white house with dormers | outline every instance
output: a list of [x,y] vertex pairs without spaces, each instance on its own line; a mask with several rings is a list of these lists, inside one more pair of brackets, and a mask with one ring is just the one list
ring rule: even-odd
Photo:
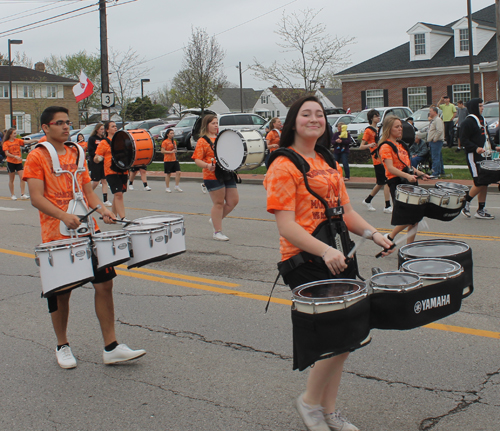
[[[386,106],[408,106],[413,110],[438,102],[442,96],[448,95],[454,104],[460,99],[465,102],[471,98],[471,92],[469,74],[469,39],[467,17],[461,17],[454,22],[444,25],[418,22],[407,31],[408,42],[336,74],[342,83],[343,106],[349,106],[353,110]],[[497,100],[497,67],[495,5],[493,4],[472,14],[472,51],[473,55],[475,92],[486,101]]]

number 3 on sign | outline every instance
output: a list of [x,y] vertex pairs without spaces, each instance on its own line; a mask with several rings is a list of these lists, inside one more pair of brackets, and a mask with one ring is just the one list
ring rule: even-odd
[[114,93],[102,93],[102,97],[101,100],[102,106],[107,108],[112,107],[114,106],[115,102]]

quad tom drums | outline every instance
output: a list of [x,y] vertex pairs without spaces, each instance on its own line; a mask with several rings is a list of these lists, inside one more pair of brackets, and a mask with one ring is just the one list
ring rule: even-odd
[[94,279],[94,274],[92,264],[92,253],[90,243],[90,239],[88,238],[73,238],[54,241],[41,244],[35,247],[36,264],[39,265],[43,296],[47,298],[55,294],[70,290],[80,286]]
[[161,215],[145,217],[133,220],[133,221],[144,225],[153,224],[159,224],[167,226],[167,246],[168,258],[175,256],[186,251],[185,235],[186,231],[184,224],[184,218],[180,215],[168,214],[166,215]]
[[425,215],[426,217],[443,221],[450,221],[457,217],[460,213],[465,204],[465,199],[466,193],[463,191],[436,187],[428,190],[429,194],[429,200],[425,209]]
[[324,280],[306,284],[294,288],[292,292],[292,312],[294,355],[294,369],[303,370],[318,360],[357,349],[369,343],[371,339],[369,333],[369,305],[368,293],[365,283],[348,279],[335,279],[331,280]]
[[133,255],[128,262],[128,269],[142,266],[152,262],[160,261],[168,258],[167,240],[168,242],[167,227],[161,224],[135,225],[127,226],[123,229],[128,232],[130,236],[133,251]]
[[426,207],[429,200],[429,192],[421,187],[407,184],[401,184],[396,186],[393,216],[391,222],[393,225],[414,224],[422,220],[425,215]]
[[266,144],[260,133],[255,130],[235,130],[227,129],[220,132],[215,142],[215,155],[217,162],[221,168],[227,171],[237,171],[241,169],[251,170],[261,166],[264,161],[266,154]]
[[113,137],[111,145],[112,158],[117,167],[121,169],[126,170],[132,167],[148,165],[153,161],[154,153],[154,141],[148,130],[138,129],[136,130],[122,130],[117,132]]
[[479,185],[487,185],[499,182],[500,180],[500,163],[496,160],[486,160],[476,163],[478,170],[478,177],[477,181]]
[[94,252],[97,258],[97,268],[98,270],[113,266],[116,266],[129,260],[131,256],[131,244],[129,232],[122,230],[112,231],[96,233],[92,237]]

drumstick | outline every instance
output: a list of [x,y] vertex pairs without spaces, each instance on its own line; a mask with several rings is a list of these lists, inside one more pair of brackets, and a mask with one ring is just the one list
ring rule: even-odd
[[347,256],[347,259],[351,259],[355,253],[358,248],[368,239],[371,238],[372,234],[370,230],[368,230],[368,229],[364,231],[361,237],[357,243],[354,246]]
[[85,215],[79,217],[81,222],[87,220],[88,216],[95,212],[96,211],[101,208],[101,205],[99,204],[93,209]]
[[411,236],[417,232],[419,224],[422,224],[422,227],[428,227],[427,223],[424,221],[422,221],[418,223],[412,228],[404,235],[395,241],[393,241],[393,246],[392,244],[390,248],[386,249],[382,250],[384,251],[378,253],[375,257],[378,258],[382,257],[382,253],[391,250],[397,246],[399,244],[405,240],[410,236]]

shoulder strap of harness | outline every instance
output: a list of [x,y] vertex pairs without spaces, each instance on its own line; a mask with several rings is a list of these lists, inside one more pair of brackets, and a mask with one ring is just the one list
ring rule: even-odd
[[[378,151],[381,147],[381,146],[386,144],[390,146],[393,151],[396,155],[400,162],[409,169],[411,168],[407,165],[407,164],[403,162],[399,156],[399,152],[398,149],[392,142],[388,141],[383,141],[385,142],[380,143],[378,147]],[[409,151],[407,144],[403,141],[398,141],[403,147],[406,152],[408,153],[408,157],[410,158]]]
[[[53,145],[49,141],[45,141],[37,144],[34,148],[41,147],[45,147],[49,153],[52,163],[53,168],[55,175],[59,176],[64,172],[61,168],[58,156],[56,151]],[[75,144],[74,142],[68,141],[63,144],[67,146],[74,146],[77,150],[77,169],[75,173],[80,173],[85,170],[84,165],[83,167],[85,158],[83,148],[79,145]]]

